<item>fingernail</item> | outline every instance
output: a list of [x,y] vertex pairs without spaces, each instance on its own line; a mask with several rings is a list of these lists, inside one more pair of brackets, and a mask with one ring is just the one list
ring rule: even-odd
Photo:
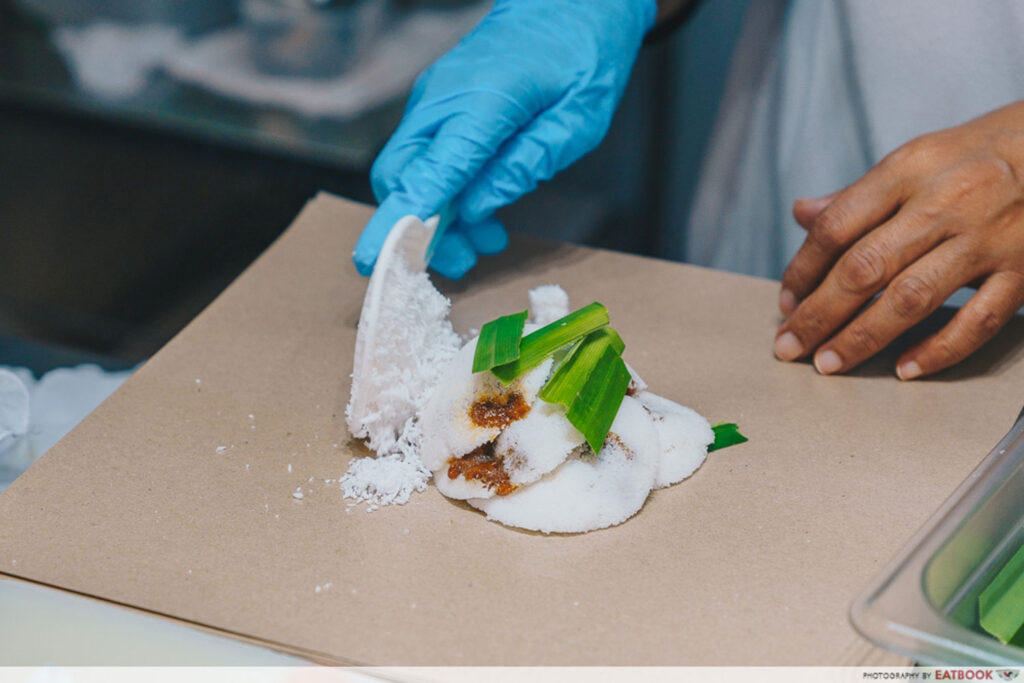
[[794,360],[802,355],[803,348],[800,342],[794,334],[787,331],[778,337],[775,341],[774,352],[777,358],[781,360],[788,361]]
[[900,380],[911,380],[921,375],[922,371],[919,365],[914,361],[907,361],[897,366],[896,373]]
[[823,208],[829,204],[833,198],[832,194],[816,197],[802,197],[797,199],[797,201],[810,206],[812,209],[817,210]]
[[834,351],[830,349],[821,351],[815,355],[814,362],[815,367],[820,374],[827,375],[837,372],[842,368],[842,358]]
[[782,289],[779,296],[779,308],[783,315],[788,316],[792,314],[796,309],[798,304],[796,297],[789,289]]

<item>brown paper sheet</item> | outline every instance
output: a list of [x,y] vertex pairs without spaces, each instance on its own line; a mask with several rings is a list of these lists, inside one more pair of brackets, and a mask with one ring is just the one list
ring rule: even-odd
[[1008,429],[1024,397],[1024,325],[1018,320],[970,362],[934,380],[902,383],[892,378],[892,354],[847,377],[820,378],[808,365],[774,361],[776,283],[591,249],[516,239],[506,255],[484,263],[469,280],[450,287],[456,328],[463,332],[500,313],[523,309],[529,287],[560,282],[577,306],[599,299],[627,343],[626,357],[659,393],[688,405],[715,421],[738,421],[751,442],[713,454],[691,480],[653,494],[640,514],[621,526],[584,535],[548,536],[507,529],[429,489],[401,507],[348,507],[335,482],[350,456],[365,454],[343,427],[355,332],[366,282],[355,273],[348,256],[371,209],[326,195],[311,202],[288,232],[218,299],[73,432],[0,496],[0,571],[159,613],[335,661],[381,665],[546,664],[837,664],[857,639],[846,618],[850,601]]

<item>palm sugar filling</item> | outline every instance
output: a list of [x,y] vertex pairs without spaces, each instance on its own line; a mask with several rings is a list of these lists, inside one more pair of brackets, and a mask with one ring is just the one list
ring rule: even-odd
[[462,475],[467,480],[477,480],[500,496],[507,495],[515,491],[518,487],[510,482],[510,477],[504,466],[504,458],[496,457],[494,453],[495,445],[493,441],[482,445],[462,457],[450,459],[447,474],[450,479],[455,479]]
[[[496,456],[494,452],[495,442],[491,441],[478,447],[464,456],[449,459],[448,475],[449,479],[456,479],[461,475],[467,480],[477,480],[500,496],[508,495],[519,488],[510,482],[510,477],[504,466],[504,458]],[[496,428],[503,428],[516,421],[524,418],[531,409],[519,391],[511,391],[504,394],[487,396],[474,402],[469,409],[469,416],[473,423],[481,427]]]
[[524,418],[530,409],[522,394],[516,390],[508,393],[481,398],[473,403],[469,410],[469,416],[473,423],[480,427],[495,428],[503,428],[516,421]]

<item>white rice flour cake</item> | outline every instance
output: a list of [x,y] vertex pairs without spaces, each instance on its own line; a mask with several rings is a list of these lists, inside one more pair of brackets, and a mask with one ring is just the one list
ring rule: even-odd
[[[488,518],[512,526],[545,532],[582,532],[619,524],[640,510],[652,489],[673,484],[689,476],[701,465],[714,438],[709,422],[695,412],[646,390],[646,383],[629,367],[632,378],[629,394],[623,400],[600,453],[595,455],[580,432],[567,420],[563,406],[544,402],[536,396],[552,371],[551,359],[504,387],[491,372],[471,373],[476,340],[471,340],[454,356],[421,414],[423,464],[432,471],[437,490],[449,497],[463,500],[486,513]],[[531,310],[541,300],[546,323],[568,314],[568,298],[557,285],[530,292]],[[525,326],[524,336],[539,327],[535,324]]]
[[[462,499],[486,513],[488,518],[507,525],[545,532],[583,532],[621,523],[640,510],[651,490],[681,481],[700,467],[714,438],[710,424],[696,412],[647,391],[625,396],[600,452],[595,455],[580,432],[568,422],[563,406],[546,403],[535,396],[550,372],[550,360],[505,388],[489,373],[471,374],[475,339],[458,353],[423,412],[423,462],[432,472],[437,489],[448,497]],[[474,422],[474,416],[491,409],[502,416],[486,428]]]
[[[652,489],[671,485],[691,475],[702,463],[714,436],[709,423],[697,413],[653,393],[631,367],[630,388],[597,455],[566,417],[564,406],[543,402],[538,395],[554,368],[551,357],[505,386],[490,372],[472,373],[476,338],[462,344],[448,320],[449,301],[433,287],[425,271],[423,253],[436,225],[411,218],[400,221],[388,236],[368,288],[357,337],[351,397],[345,416],[352,435],[365,439],[377,457],[355,458],[340,482],[346,497],[376,505],[406,502],[413,491],[423,490],[430,475],[441,494],[465,501],[501,524],[544,532],[578,533],[620,524],[640,510]],[[524,329],[524,335],[569,313],[569,298],[561,286],[545,285],[529,292],[532,320]]]

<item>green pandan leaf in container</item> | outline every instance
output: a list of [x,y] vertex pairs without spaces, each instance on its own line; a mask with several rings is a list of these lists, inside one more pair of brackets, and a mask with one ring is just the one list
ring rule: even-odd
[[982,592],[979,597],[979,621],[983,629],[1004,643],[1017,640],[1024,630],[1024,547],[1021,547],[993,580]]

